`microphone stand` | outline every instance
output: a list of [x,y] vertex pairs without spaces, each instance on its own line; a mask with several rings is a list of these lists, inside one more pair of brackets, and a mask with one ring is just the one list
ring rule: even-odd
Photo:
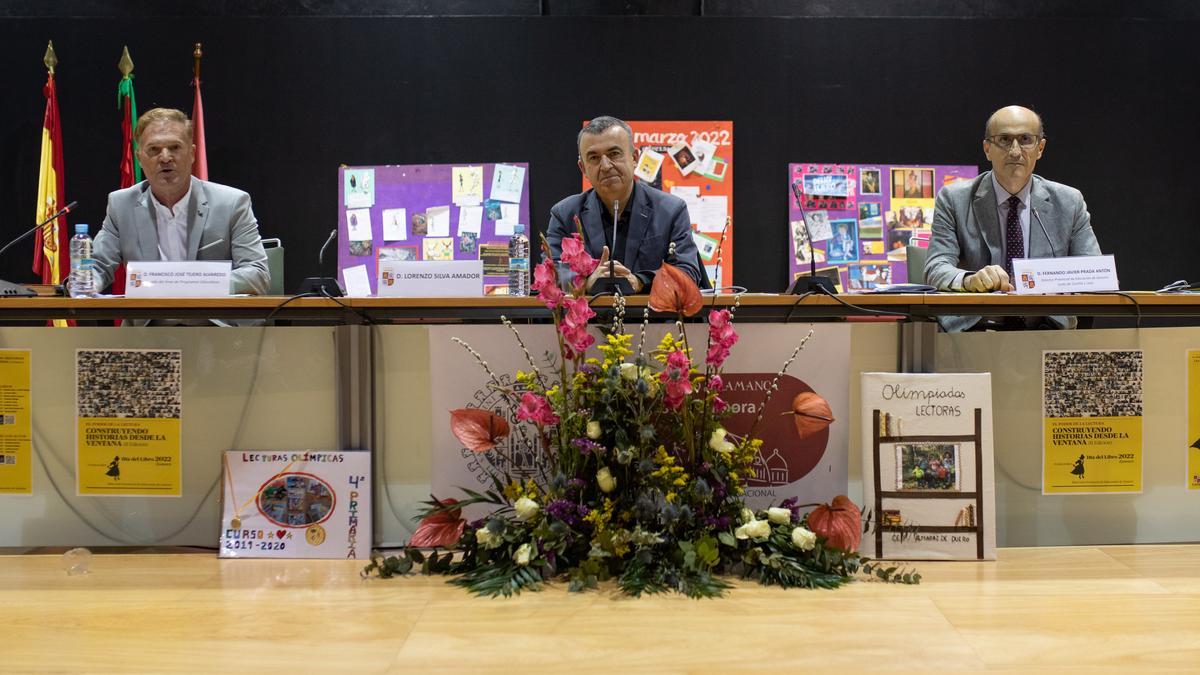
[[[14,245],[41,228],[62,216],[71,212],[77,205],[78,201],[72,201],[65,207],[45,220],[19,235],[0,249],[0,256]],[[38,294],[25,286],[0,279],[0,297],[34,297]]]
[[[335,277],[318,277],[308,277],[303,280],[299,288],[299,293],[333,297],[340,297],[344,295],[343,289]],[[330,233],[320,250],[318,256],[318,265],[323,265],[323,257],[328,247],[336,238],[338,231],[335,227]]]
[[617,241],[617,225],[621,211],[618,199],[613,201],[613,246],[609,256],[609,277],[596,279],[590,290],[593,296],[606,295],[634,295],[633,286],[628,279],[617,277],[615,271],[615,252]]
[[811,293],[831,295],[836,294],[836,287],[831,279],[816,274],[814,243],[808,226],[803,204],[802,194],[799,180],[792,183],[793,193],[801,218],[809,246],[810,270],[810,277],[797,277],[791,288],[791,294],[807,294]]

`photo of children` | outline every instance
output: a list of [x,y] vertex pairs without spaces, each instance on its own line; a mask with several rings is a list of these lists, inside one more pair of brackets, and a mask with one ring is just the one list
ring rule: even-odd
[[927,492],[932,491],[954,492],[961,491],[959,464],[959,445],[942,443],[914,443],[912,444],[897,444],[896,449],[896,467],[895,486],[897,491]]
[[259,509],[267,519],[280,526],[297,527],[306,526],[323,521],[331,513],[334,503],[334,494],[328,485],[316,477],[305,474],[285,474],[274,478],[265,485],[259,493],[257,500]]

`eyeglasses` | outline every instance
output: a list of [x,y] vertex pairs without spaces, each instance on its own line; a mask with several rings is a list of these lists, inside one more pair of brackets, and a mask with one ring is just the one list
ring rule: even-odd
[[984,139],[1005,149],[1010,148],[1015,140],[1022,149],[1030,149],[1037,145],[1041,139],[1040,135],[1026,133],[1022,134],[1000,134],[987,137]]

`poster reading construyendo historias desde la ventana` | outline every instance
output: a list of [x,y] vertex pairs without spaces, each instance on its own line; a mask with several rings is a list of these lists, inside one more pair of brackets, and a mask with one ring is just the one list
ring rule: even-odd
[[[439,374],[431,383],[433,457],[432,488],[434,496],[462,498],[458,488],[491,489],[490,475],[511,459],[510,473],[523,479],[544,476],[547,464],[533,424],[516,421],[517,405],[494,386],[471,354],[451,340],[457,336],[477,349],[497,376],[500,387],[520,390],[513,377],[517,370],[531,370],[527,359],[506,326],[431,326],[430,331],[430,370]],[[797,495],[802,503],[825,502],[847,491],[849,413],[848,409],[849,325],[818,324],[804,349],[779,382],[779,390],[773,393],[754,435],[764,441],[744,494],[749,504],[758,509]],[[785,360],[810,330],[810,325],[741,324],[738,328],[740,339],[723,367],[724,393],[731,415],[721,423],[735,437],[750,432],[774,377]],[[507,418],[512,432],[493,450],[479,455],[467,449],[451,434],[449,410],[467,407],[482,408]],[[790,410],[795,397],[811,391],[828,401],[835,421],[822,431],[800,439]],[[520,329],[525,344],[548,377],[558,369],[545,365],[542,355],[559,353],[553,326],[527,326]],[[666,332],[678,330],[671,324],[648,325],[645,338],[646,352],[654,350]],[[692,324],[687,330],[690,338],[704,344],[706,326]],[[704,346],[694,349],[693,360],[703,366]],[[487,512],[470,506],[463,513],[471,519]],[[637,348],[638,335],[635,331],[633,349]]]
[[76,477],[78,495],[107,496],[181,496],[181,465],[182,362],[180,350],[145,350],[81,349],[76,351],[77,407]]
[[1043,352],[1043,494],[1138,493],[1142,491],[1143,463],[1143,352],[1139,350],[1053,350]]

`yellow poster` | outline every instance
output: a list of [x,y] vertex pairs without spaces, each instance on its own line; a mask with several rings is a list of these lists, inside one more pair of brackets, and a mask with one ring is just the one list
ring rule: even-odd
[[1143,463],[1143,355],[1141,350],[1056,350],[1043,352],[1043,494],[1141,493],[1142,489]]
[[32,353],[28,350],[0,349],[0,494],[32,494],[31,464],[32,460],[31,441],[30,362]]
[[81,495],[108,495],[181,496],[181,352],[177,350],[86,350],[77,350],[77,449],[76,458],[77,492]]
[[1187,450],[1187,484],[1189,490],[1200,490],[1200,350],[1188,350],[1187,355]]

